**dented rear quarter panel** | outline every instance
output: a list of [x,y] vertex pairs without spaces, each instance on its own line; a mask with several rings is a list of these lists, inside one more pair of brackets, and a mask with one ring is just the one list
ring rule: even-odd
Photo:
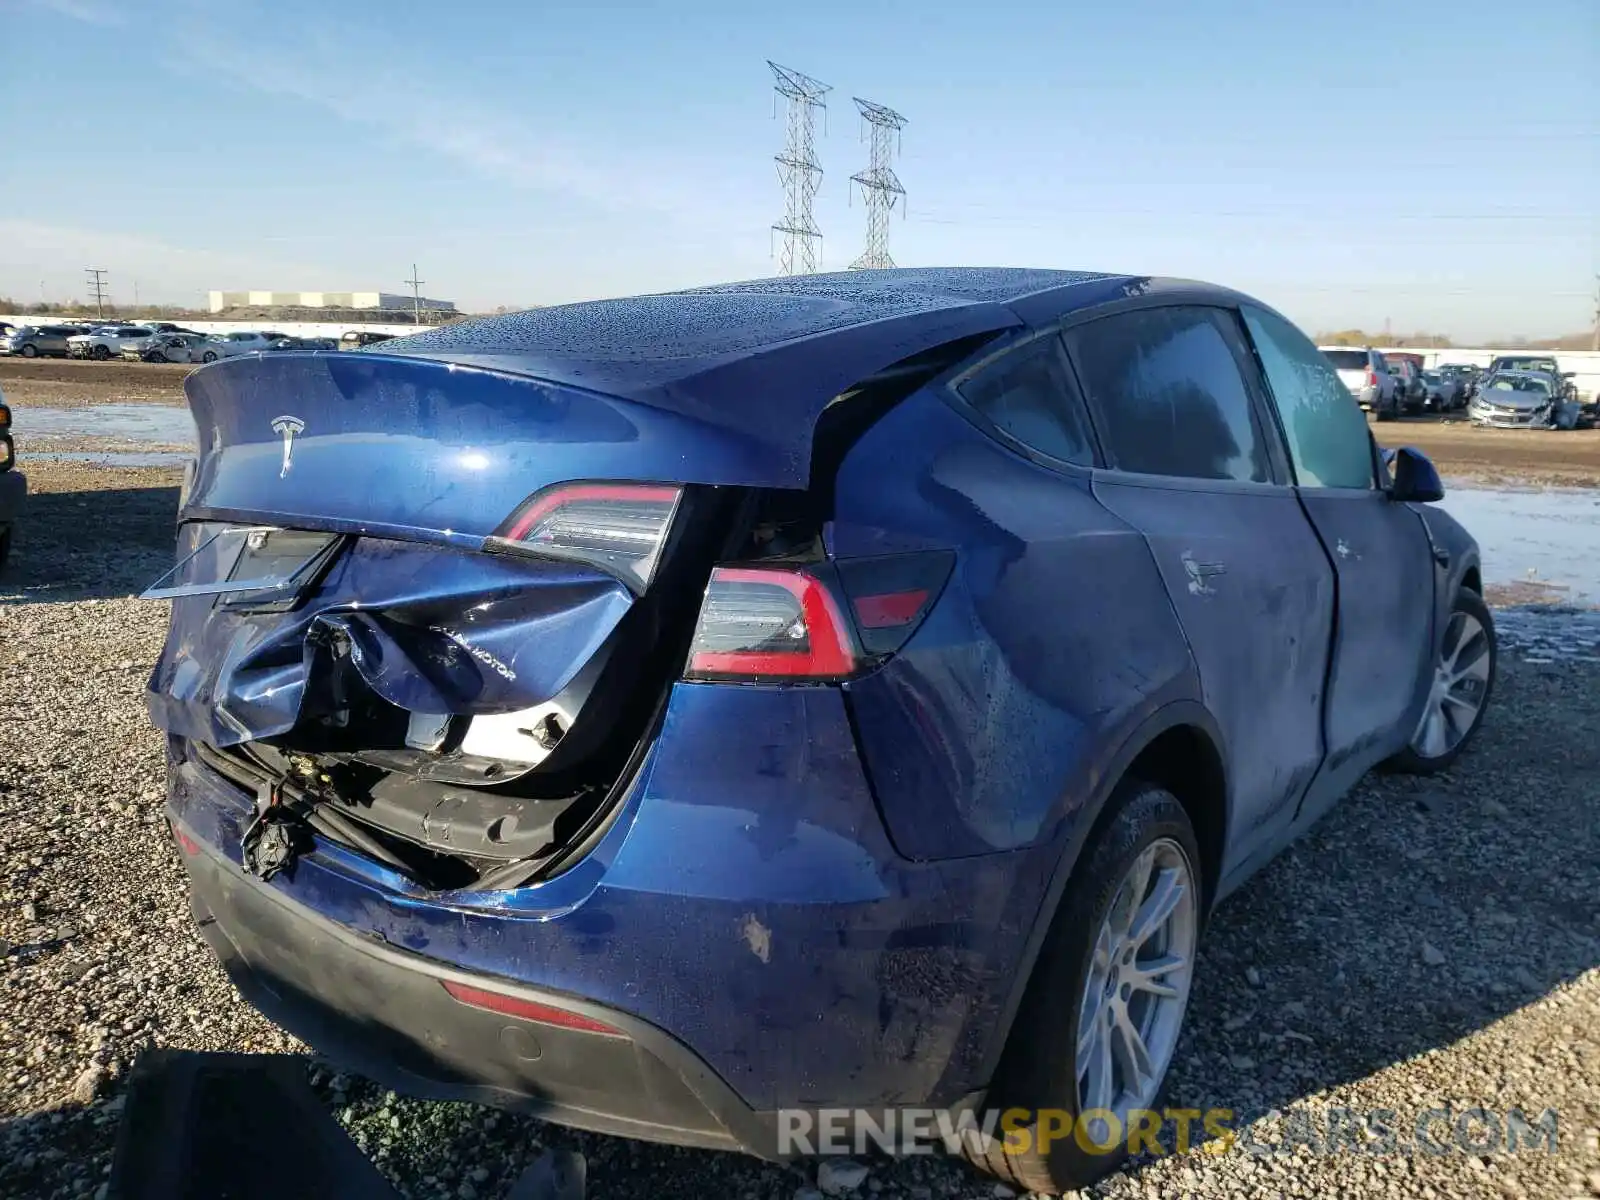
[[907,645],[879,671],[846,686],[869,777],[896,846],[910,858],[932,860],[1064,844],[1101,786],[1106,761],[1163,704],[1199,698],[1192,660],[1144,538],[1094,499],[1088,471],[1053,470],[1033,463],[992,441],[952,408],[935,384],[893,409],[849,453],[839,473],[833,551],[842,559],[923,548],[956,547],[957,566],[935,608]]

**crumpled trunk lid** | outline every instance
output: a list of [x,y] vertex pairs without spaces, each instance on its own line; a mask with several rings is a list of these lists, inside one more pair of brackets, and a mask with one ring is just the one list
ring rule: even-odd
[[[402,711],[447,715],[495,714],[529,708],[561,693],[613,632],[634,601],[627,587],[599,570],[580,564],[545,562],[379,538],[351,538],[307,598],[290,611],[237,604],[227,596],[197,595],[174,599],[169,636],[150,682],[147,703],[153,721],[169,733],[221,746],[287,733],[306,715],[337,717],[357,680],[375,696]],[[185,548],[208,536],[212,523],[194,522],[182,531]]]
[[[228,562],[208,563],[207,538],[241,528],[324,531],[337,539],[316,577],[299,580],[288,594],[183,594],[173,600],[169,637],[150,681],[147,703],[153,721],[171,734],[221,747],[280,736],[318,724],[331,732],[369,721],[375,748],[418,747],[408,717],[434,721],[442,745],[450,717],[488,718],[560,703],[627,639],[623,624],[647,598],[600,565],[509,553],[487,541],[534,492],[580,479],[722,484],[762,476],[762,468],[735,437],[683,416],[537,380],[430,362],[361,355],[283,353],[226,362],[195,372],[186,385],[198,431],[199,453],[181,517],[179,559],[200,550],[190,568],[227,578]],[[539,736],[531,716],[492,731],[491,747]],[[686,499],[673,524],[703,522],[710,505]],[[559,711],[569,723],[587,691]],[[682,585],[668,572],[655,580],[660,589]]]

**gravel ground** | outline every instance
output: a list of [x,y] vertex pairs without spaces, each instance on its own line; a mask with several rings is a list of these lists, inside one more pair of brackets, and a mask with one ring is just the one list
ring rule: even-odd
[[[1235,1108],[1258,1142],[1277,1146],[1294,1129],[1325,1129],[1331,1108],[1395,1110],[1400,1139],[1393,1154],[1230,1153],[1144,1160],[1090,1192],[1096,1197],[1557,1197],[1600,1193],[1600,870],[1594,807],[1600,792],[1600,630],[1589,616],[1513,613],[1503,616],[1508,648],[1492,716],[1473,752],[1448,776],[1429,782],[1375,777],[1221,909],[1204,945],[1186,1038],[1172,1071],[1169,1104]],[[243,1004],[190,926],[181,869],[160,819],[162,767],[158,739],[144,718],[140,692],[161,640],[164,610],[128,597],[168,564],[178,472],[31,464],[35,494],[0,592],[0,1067],[0,1196],[95,1196],[106,1174],[128,1068],[146,1045],[298,1053],[296,1043]],[[365,1082],[313,1068],[313,1081],[354,1138],[410,1196],[499,1197],[542,1146],[577,1147],[587,1156],[593,1196],[809,1199],[817,1167],[782,1169],[733,1155],[677,1150],[572,1132],[487,1109],[398,1099]],[[1424,1154],[1411,1143],[1417,1114],[1446,1107],[1559,1111],[1559,1153]],[[915,1200],[1005,1195],[951,1160],[873,1160],[860,1195]]]

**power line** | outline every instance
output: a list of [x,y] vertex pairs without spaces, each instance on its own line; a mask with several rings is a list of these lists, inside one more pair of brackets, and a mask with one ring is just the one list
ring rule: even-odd
[[851,269],[876,269],[891,268],[895,265],[888,251],[889,217],[896,203],[905,196],[905,191],[891,165],[892,160],[898,149],[900,132],[907,123],[907,119],[893,109],[856,97],[854,101],[865,125],[870,145],[868,169],[852,176],[850,180],[861,188],[867,209],[867,227],[866,246],[862,255],[851,264]]
[[774,77],[774,91],[786,104],[786,140],[784,152],[775,158],[785,194],[785,212],[782,222],[771,227],[784,236],[778,271],[782,275],[816,273],[822,235],[813,218],[812,204],[824,174],[814,152],[815,111],[826,108],[826,94],[832,88],[806,75],[767,60]]
[[84,270],[89,279],[90,292],[96,303],[97,315],[103,318],[104,314],[104,303],[107,295],[104,283],[104,278],[109,272],[105,269],[88,268]]
[[411,285],[413,291],[414,307],[414,323],[420,325],[420,287],[424,281],[417,279],[417,265],[413,264],[410,279],[403,281]]

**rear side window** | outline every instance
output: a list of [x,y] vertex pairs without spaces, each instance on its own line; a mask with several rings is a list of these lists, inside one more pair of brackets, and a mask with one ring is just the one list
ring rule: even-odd
[[1365,351],[1357,350],[1326,350],[1321,352],[1333,366],[1337,370],[1366,370],[1368,366],[1368,356]]
[[1370,489],[1374,484],[1371,443],[1366,418],[1324,356],[1303,333],[1282,318],[1268,312],[1244,308],[1244,319],[1253,341],[1282,424],[1298,482],[1301,486]]
[[1121,471],[1202,479],[1271,482],[1267,447],[1241,369],[1239,336],[1229,314],[1205,307],[1169,307],[1135,311],[1086,324],[1068,332],[1068,343],[1100,422],[1100,432],[1108,455]]
[[964,400],[1001,430],[1027,448],[1063,462],[1093,466],[1094,456],[1085,411],[1057,337],[1043,336],[992,363],[956,388]]

